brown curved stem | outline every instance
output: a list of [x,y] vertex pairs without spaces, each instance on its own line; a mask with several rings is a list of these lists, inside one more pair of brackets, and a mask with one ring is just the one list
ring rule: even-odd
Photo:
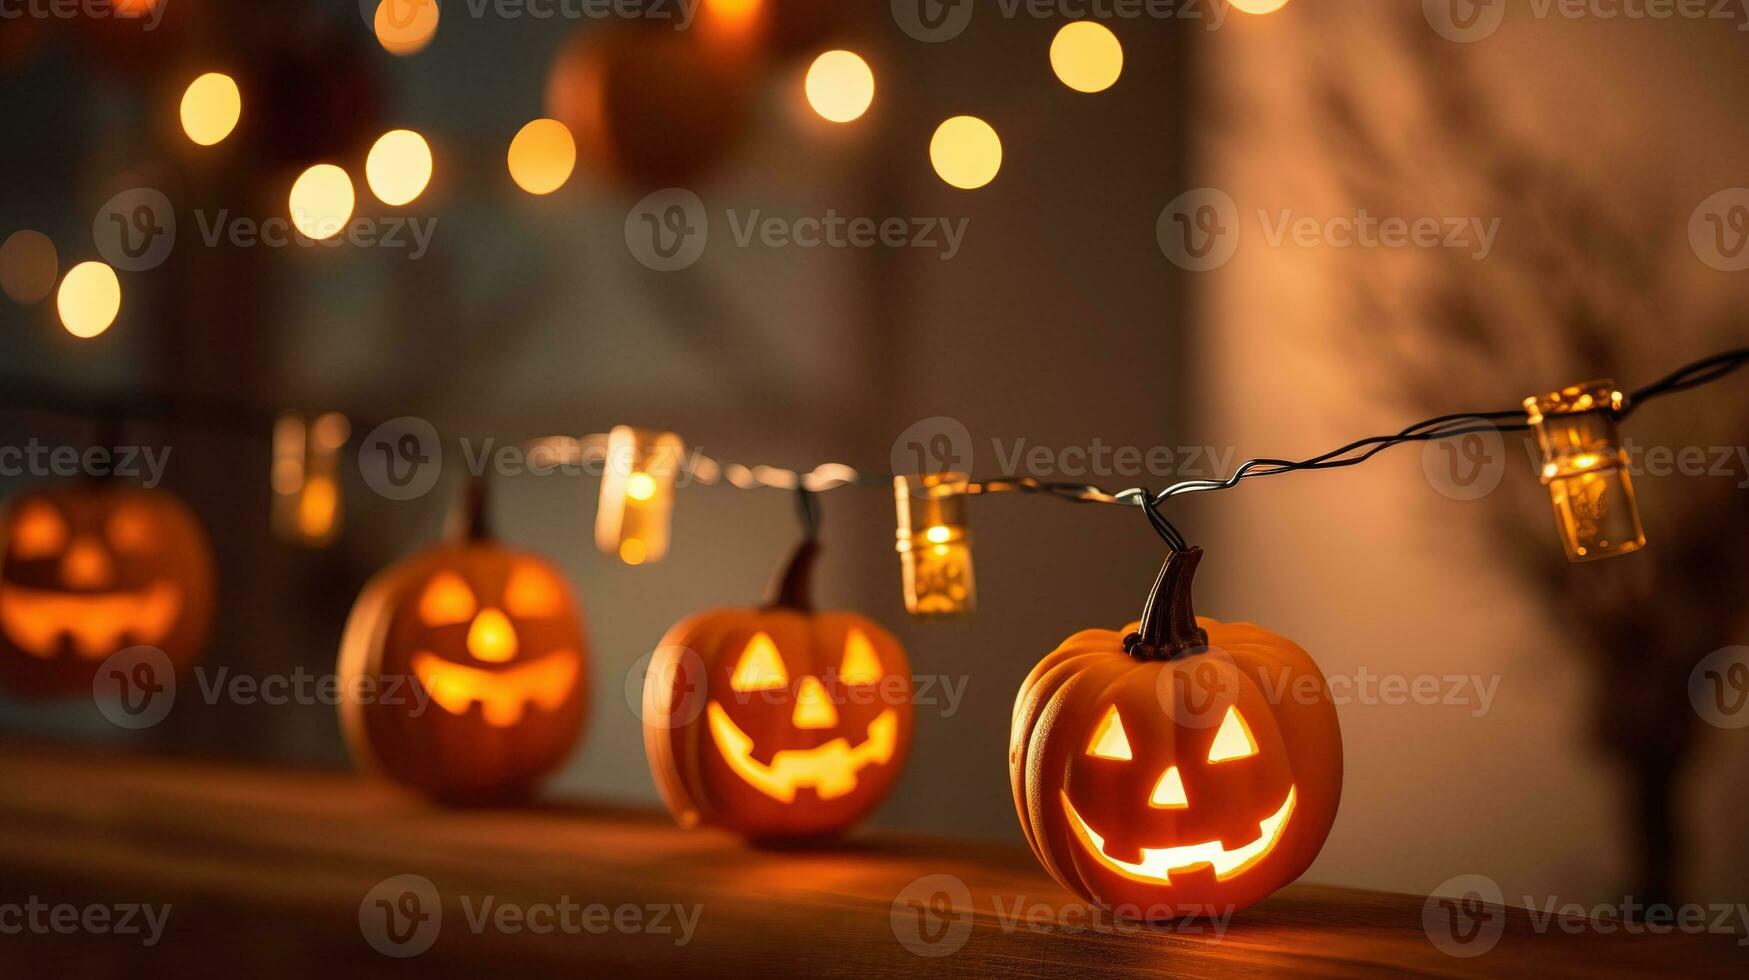
[[812,569],[819,550],[818,541],[812,537],[804,539],[781,570],[772,588],[772,597],[767,604],[766,609],[781,609],[811,614],[814,609],[811,596]]
[[1192,600],[1193,576],[1203,554],[1201,547],[1172,552],[1162,568],[1143,612],[1139,631],[1128,635],[1123,643],[1129,656],[1144,660],[1166,660],[1208,648],[1208,635],[1197,623]]
[[470,543],[488,541],[493,538],[489,513],[489,488],[485,476],[469,477],[461,496],[449,517],[448,536],[457,542]]

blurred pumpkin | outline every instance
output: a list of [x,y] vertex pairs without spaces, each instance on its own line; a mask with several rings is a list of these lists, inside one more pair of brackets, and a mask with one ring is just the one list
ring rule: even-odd
[[0,682],[13,693],[29,697],[88,695],[102,660],[132,645],[160,648],[179,670],[195,662],[208,638],[214,606],[213,558],[207,535],[192,512],[169,491],[139,489],[102,480],[34,489],[10,501],[0,519]]
[[584,30],[562,48],[550,75],[547,97],[549,114],[567,126],[575,139],[580,161],[601,177],[639,190],[687,184],[720,167],[746,129],[751,108],[748,76],[711,56],[691,32],[679,32],[660,26],[626,23]]
[[781,577],[776,599],[764,607],[703,612],[678,623],[662,638],[646,677],[643,712],[646,750],[653,776],[667,806],[682,826],[716,825],[756,840],[816,837],[840,832],[863,818],[883,801],[901,772],[912,733],[911,674],[904,650],[892,635],[867,618],[848,612],[814,612],[806,586],[816,547],[811,540],[802,546]]
[[1140,621],[1125,631],[1089,629],[1070,637],[1033,669],[1020,690],[1013,713],[1010,753],[1011,783],[1020,823],[1038,859],[1058,881],[1090,902],[1123,917],[1155,920],[1223,915],[1246,908],[1296,879],[1318,855],[1335,819],[1342,779],[1341,738],[1325,679],[1307,654],[1295,644],[1255,626],[1196,618],[1190,588],[1201,550],[1193,548],[1170,556]]
[[401,562],[376,576],[365,586],[346,624],[337,667],[342,681],[341,718],[351,753],[359,765],[443,801],[466,802],[525,796],[574,749],[586,717],[589,694],[587,647],[581,616],[561,572],[539,557],[502,546],[485,530],[483,498],[473,494],[454,539]]

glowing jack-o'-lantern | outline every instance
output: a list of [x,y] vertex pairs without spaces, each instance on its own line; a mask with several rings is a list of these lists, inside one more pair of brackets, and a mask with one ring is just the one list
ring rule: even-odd
[[698,614],[674,626],[662,640],[648,671],[644,693],[645,744],[653,776],[668,807],[682,825],[717,824],[751,839],[801,838],[837,833],[863,818],[882,801],[901,771],[912,731],[911,678],[907,658],[898,641],[874,622],[850,612],[815,613],[807,597],[807,578],[816,548],[811,541],[803,545],[780,580],[777,598],[764,608],[720,610]]
[[527,792],[571,753],[584,722],[588,703],[587,649],[580,614],[560,573],[540,558],[505,547],[491,539],[478,519],[460,540],[435,547],[381,573],[364,588],[347,624],[340,653],[342,719],[355,760],[437,799],[461,802],[512,797]]
[[1257,627],[1194,617],[1190,583],[1202,551],[1193,548],[1170,557],[1141,620],[1123,632],[1093,629],[1074,634],[1035,667],[1021,688],[1013,714],[1010,773],[1019,820],[1039,860],[1062,884],[1099,906],[1129,918],[1155,919],[1221,915],[1246,908],[1297,878],[1316,857],[1335,819],[1342,776],[1340,731],[1324,678],[1308,655],[1293,643]]
[[207,638],[213,610],[214,564],[207,536],[195,516],[172,493],[92,481],[31,491],[10,502],[0,520],[0,682],[23,697],[88,694],[102,660],[128,646],[147,645],[161,649],[178,669],[196,660]]

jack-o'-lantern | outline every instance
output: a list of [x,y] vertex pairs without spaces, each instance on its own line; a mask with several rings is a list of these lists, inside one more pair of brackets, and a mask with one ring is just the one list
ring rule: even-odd
[[0,522],[0,681],[13,692],[28,698],[88,694],[102,660],[132,645],[147,645],[161,649],[179,670],[195,661],[207,640],[213,612],[214,571],[210,542],[195,515],[169,491],[134,488],[105,481],[91,481],[33,490],[10,501]]
[[545,560],[495,542],[484,527],[482,498],[474,497],[472,514],[455,540],[427,550],[379,574],[363,590],[346,625],[339,658],[342,722],[356,762],[439,800],[462,803],[512,798],[526,794],[572,752],[584,723],[589,695],[587,648],[580,614],[562,575]]
[[1124,631],[1089,629],[1073,635],[1035,667],[1021,688],[1014,710],[1010,752],[1011,779],[1019,820],[1038,859],[1060,882],[1095,905],[1129,918],[1157,920],[1229,914],[1251,905],[1299,877],[1316,857],[1335,819],[1342,777],[1340,731],[1326,682],[1309,656],[1295,644],[1258,627],[1196,618],[1191,601],[1191,581],[1202,550],[1191,547],[1168,558],[1141,620]]
[[667,806],[682,826],[717,825],[754,840],[818,837],[840,832],[863,818],[882,801],[900,774],[912,731],[911,677],[906,655],[897,640],[874,622],[850,612],[815,612],[808,599],[807,578],[816,547],[811,540],[801,547],[781,577],[776,599],[763,608],[718,610],[691,616],[668,631],[651,661],[644,692],[645,745],[653,776]]

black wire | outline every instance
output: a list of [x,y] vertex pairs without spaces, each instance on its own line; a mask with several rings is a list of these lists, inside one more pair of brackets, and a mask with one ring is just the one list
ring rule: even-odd
[[804,540],[813,541],[818,540],[821,517],[821,510],[817,492],[800,485],[797,486],[797,503],[798,515],[803,528]]

